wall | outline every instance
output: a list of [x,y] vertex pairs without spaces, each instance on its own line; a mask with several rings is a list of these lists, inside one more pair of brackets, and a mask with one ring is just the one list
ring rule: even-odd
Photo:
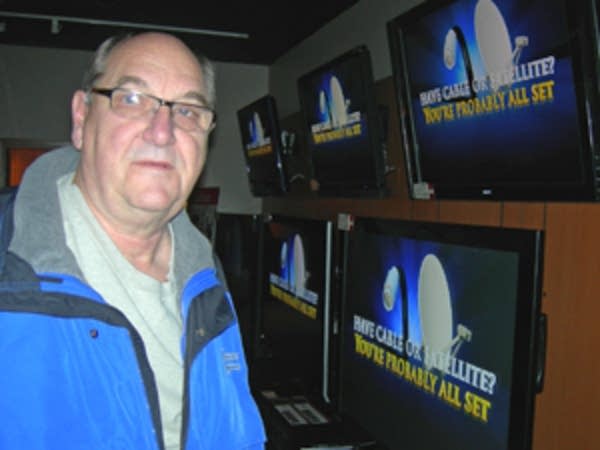
[[70,102],[72,93],[81,83],[81,79],[91,56],[91,52],[77,51],[56,51],[42,48],[0,45],[0,138],[36,139],[62,142],[69,139],[70,127]]
[[[409,198],[404,171],[404,159],[399,137],[398,123],[386,37],[384,32],[385,22],[416,1],[376,2],[362,0],[357,5],[278,60],[271,68],[270,90],[276,97],[287,128],[301,128],[295,81],[302,74],[358,43],[366,43],[372,51],[375,77],[378,81],[378,102],[389,106],[391,111],[388,150],[391,161],[398,169],[387,176],[391,194],[388,198],[374,200],[322,199],[310,195],[302,185],[287,199],[265,199],[264,206],[267,212],[328,219],[335,219],[340,211],[357,215],[508,227],[542,229],[545,233],[542,310],[547,314],[549,322],[545,384],[543,392],[536,397],[533,450],[588,450],[600,448],[595,432],[600,411],[600,390],[597,379],[600,374],[600,360],[593,354],[600,343],[600,327],[597,323],[600,309],[596,288],[600,265],[600,204],[590,203],[447,201],[414,201]],[[306,158],[305,148],[298,150],[299,158]]]
[[[68,142],[70,133],[70,102],[72,94],[80,85],[81,78],[92,56],[92,52],[5,45],[0,45],[0,139],[54,142]],[[217,63],[217,105],[218,125],[212,136],[212,145],[202,181],[206,185],[221,187],[218,211],[253,213],[259,212],[262,207],[262,201],[251,196],[247,180],[241,147],[241,140],[235,114],[238,108],[267,93],[268,83],[268,68],[264,66],[227,63]],[[0,154],[0,167],[4,167],[3,158]]]

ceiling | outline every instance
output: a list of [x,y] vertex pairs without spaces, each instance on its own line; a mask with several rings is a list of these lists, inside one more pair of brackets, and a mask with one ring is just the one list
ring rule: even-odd
[[[170,0],[158,2],[134,0],[92,0],[88,1],[58,0],[0,0],[0,44],[10,44],[88,50],[93,50],[105,38],[114,34],[145,29],[147,25],[178,28],[173,32],[194,49],[217,61],[270,65],[280,56],[340,14],[356,4],[359,0],[345,0],[323,1],[308,0],[296,1],[216,0],[194,3],[184,0]],[[216,31],[217,35],[191,33],[187,29]]]

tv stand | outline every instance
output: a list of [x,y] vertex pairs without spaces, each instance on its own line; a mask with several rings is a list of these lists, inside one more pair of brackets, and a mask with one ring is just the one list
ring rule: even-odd
[[363,430],[355,423],[349,419],[345,419],[333,414],[329,414],[325,412],[304,396],[280,397],[272,391],[264,391],[256,393],[255,397],[262,414],[268,439],[266,450],[357,450],[361,449],[378,450],[384,450]]

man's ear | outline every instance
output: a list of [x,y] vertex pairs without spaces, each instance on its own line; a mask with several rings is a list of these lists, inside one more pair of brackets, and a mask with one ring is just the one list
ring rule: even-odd
[[72,121],[71,141],[74,147],[78,149],[81,149],[83,142],[83,129],[85,121],[89,108],[89,103],[88,96],[83,90],[77,90],[73,95],[71,107]]

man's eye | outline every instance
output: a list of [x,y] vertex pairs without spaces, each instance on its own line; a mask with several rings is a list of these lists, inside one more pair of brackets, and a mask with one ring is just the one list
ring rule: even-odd
[[180,116],[185,117],[191,119],[195,119],[199,116],[200,112],[200,108],[192,105],[176,104],[174,107],[174,113]]
[[123,93],[120,103],[127,105],[133,106],[138,105],[143,101],[142,97],[139,93],[133,92],[129,92],[127,93]]

